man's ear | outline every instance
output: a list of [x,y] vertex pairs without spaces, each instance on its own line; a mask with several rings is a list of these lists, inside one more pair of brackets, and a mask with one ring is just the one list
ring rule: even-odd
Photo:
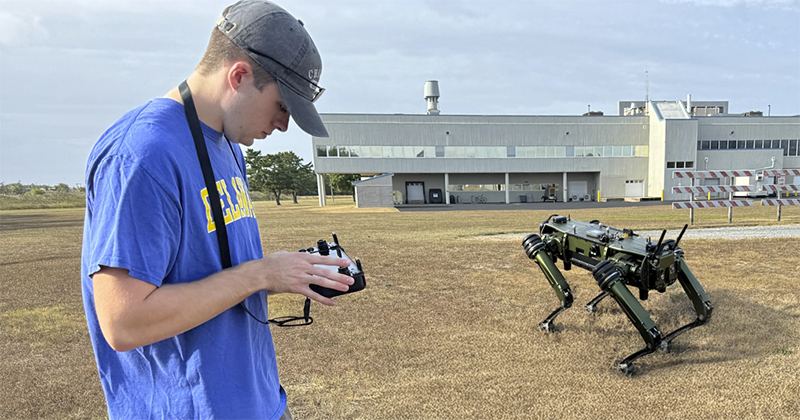
[[252,79],[253,75],[251,66],[246,61],[235,61],[229,68],[227,75],[227,81],[231,89],[236,90],[244,83],[252,83]]

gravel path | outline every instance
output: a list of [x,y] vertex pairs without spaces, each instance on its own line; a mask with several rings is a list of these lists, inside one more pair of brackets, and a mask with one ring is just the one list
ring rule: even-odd
[[[800,224],[796,225],[791,225],[731,227],[699,228],[688,228],[682,239],[736,239],[759,238],[775,238],[779,237],[790,238],[800,238]],[[482,236],[481,238],[490,240],[495,239],[503,240],[514,237],[521,240],[528,234],[502,234]],[[647,230],[649,231],[634,231],[637,235],[657,241],[661,234],[661,231]],[[678,229],[669,229],[664,239],[676,239],[681,230]],[[529,233],[538,233],[538,231],[533,231]]]
[[[758,238],[772,238],[781,237],[796,238],[800,237],[800,225],[789,225],[785,226],[758,226],[736,227],[694,228],[689,227],[684,235],[683,239],[735,239]],[[643,237],[651,237],[656,241],[661,234],[661,231],[636,231],[635,233]],[[678,230],[668,230],[665,239],[675,239],[680,231]]]

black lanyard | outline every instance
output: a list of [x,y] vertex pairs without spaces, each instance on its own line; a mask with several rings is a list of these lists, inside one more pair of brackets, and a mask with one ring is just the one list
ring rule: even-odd
[[[206,187],[215,225],[223,270],[232,267],[227,231],[221,206],[221,200],[216,185],[215,177],[213,172],[200,123],[187,81],[184,80],[178,87],[183,101],[186,116],[193,138]],[[241,301],[240,305],[249,316],[263,324],[273,324],[283,327],[310,325],[314,320],[309,316],[310,308],[310,299],[306,298],[303,317],[286,316],[263,321],[254,316]],[[294,323],[300,319],[302,323]]]
[[184,105],[185,112],[193,138],[203,175],[215,225],[221,257],[222,269],[228,268],[232,266],[226,227],[221,206],[221,200],[216,185],[215,178],[202,132],[199,120],[187,82],[184,81],[180,84],[179,89]]

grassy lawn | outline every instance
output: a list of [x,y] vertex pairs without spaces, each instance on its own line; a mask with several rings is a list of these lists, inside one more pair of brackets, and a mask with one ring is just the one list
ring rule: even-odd
[[[642,346],[641,338],[612,299],[605,299],[593,315],[582,308],[599,290],[588,272],[577,268],[564,273],[575,294],[575,304],[555,321],[561,332],[546,335],[536,327],[559,303],[537,264],[526,258],[518,238],[491,235],[532,233],[554,210],[399,212],[393,209],[356,209],[350,197],[338,197],[322,209],[314,196],[294,203],[255,202],[265,253],[307,247],[335,232],[350,256],[362,258],[368,289],[338,299],[335,308],[312,303],[313,326],[273,330],[279,369],[293,415],[299,419],[517,418],[636,419],[644,418],[693,419],[748,418],[800,418],[800,387],[796,378],[800,360],[800,239],[682,240],[687,262],[716,307],[710,322],[675,339],[672,354],[655,353],[636,361],[641,373],[631,378],[618,374],[613,364]],[[107,414],[85,325],[80,293],[80,256],[83,208],[0,211],[0,268],[2,272],[0,363],[2,374],[0,418],[103,418]],[[666,238],[673,238],[688,219],[688,212],[661,206],[568,211],[575,220],[599,220],[609,225],[639,230],[670,229]],[[654,293],[644,304],[663,333],[693,320],[692,308],[677,282],[663,294]],[[776,221],[776,208],[758,206],[734,211],[734,225],[774,225],[775,229],[800,222],[800,208],[784,207],[781,223]],[[280,294],[270,299],[271,316],[300,315],[304,298]],[[695,228],[727,225],[727,209],[697,210]]]

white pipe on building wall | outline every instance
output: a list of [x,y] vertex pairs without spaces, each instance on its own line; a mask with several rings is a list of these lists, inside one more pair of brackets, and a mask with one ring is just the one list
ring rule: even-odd
[[687,94],[686,109],[689,116],[692,116],[691,99],[691,94]]

